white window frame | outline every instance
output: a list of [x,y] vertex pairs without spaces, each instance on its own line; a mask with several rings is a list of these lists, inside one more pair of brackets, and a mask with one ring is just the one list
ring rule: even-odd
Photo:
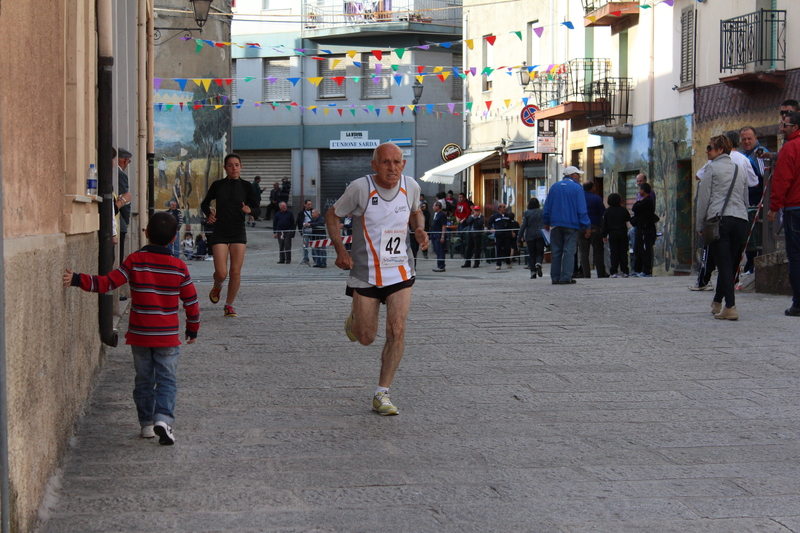
[[[263,102],[287,102],[291,101],[291,94],[292,84],[287,79],[291,74],[291,62],[290,58],[264,58],[263,63]],[[271,76],[279,79],[272,84],[266,79]]]
[[[317,100],[346,99],[346,92],[347,80],[343,81],[340,86],[331,78],[341,76],[346,77],[346,68],[345,55],[339,56],[327,56],[320,61],[317,61],[317,76],[323,78],[318,86],[317,95]],[[334,70],[329,67],[337,60],[339,61]]]
[[[493,36],[493,34],[489,34],[482,37],[482,45],[483,67],[482,71],[486,68],[493,68],[493,47],[488,42],[486,38]],[[482,72],[481,76],[481,85],[483,93],[492,91],[493,83],[492,78],[491,80],[492,75],[485,75]]]
[[[382,56],[382,60],[378,61],[372,53],[361,53],[361,99],[386,99],[391,98],[391,87],[393,79],[392,74],[390,55],[387,53]],[[375,84],[372,76],[376,70],[374,65],[380,63],[382,66],[380,76],[381,80],[380,84]]]

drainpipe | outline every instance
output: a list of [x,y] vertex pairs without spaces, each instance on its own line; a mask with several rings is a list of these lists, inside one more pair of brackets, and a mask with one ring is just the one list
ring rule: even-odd
[[[7,399],[6,384],[6,357],[5,342],[0,342],[0,532],[5,533],[10,532],[10,516],[11,512],[9,490],[8,435]],[[4,252],[3,247],[4,240],[3,225],[3,214],[0,208],[0,313],[5,316]],[[0,205],[3,205],[2,182],[2,158],[0,155]],[[0,339],[5,339],[5,320],[0,318]]]
[[[112,163],[112,79],[113,69],[112,10],[112,0],[97,0],[98,36],[98,106],[97,110],[98,122],[98,195],[103,199],[99,207],[100,217],[98,273],[105,276],[113,269],[115,253],[112,231],[113,214]],[[117,332],[113,329],[113,293],[98,294],[99,314],[99,331],[102,342],[109,346],[117,346],[118,340]]]
[[[144,225],[155,210],[154,195],[155,188],[154,175],[155,168],[154,139],[154,113],[153,102],[154,98],[153,91],[145,89],[147,97],[146,104],[147,144],[147,153],[148,169],[146,185],[147,211],[147,216],[142,223]],[[147,56],[146,87],[153,87],[153,82],[155,75],[155,64],[154,25],[154,0],[147,0]],[[140,231],[140,242],[142,247],[148,243],[143,231]],[[142,198],[146,198],[143,193]]]
[[655,117],[654,112],[655,105],[654,101],[655,97],[655,77],[654,73],[655,37],[655,10],[651,10],[651,31],[649,65],[649,109],[648,132],[648,143],[649,147],[648,162],[648,179],[653,185],[655,182],[655,177],[653,176],[654,164],[654,121]]
[[[299,202],[301,206],[304,205],[305,198],[304,187],[305,183],[304,168],[305,133],[304,128],[304,111],[301,109],[300,116],[300,196]],[[305,55],[299,55],[298,59],[300,63],[300,74],[301,80],[305,78],[304,68],[305,64]],[[305,99],[304,94],[306,85],[301,83],[300,96],[300,105],[305,106]],[[305,39],[301,38],[301,47],[305,47]],[[318,177],[317,187],[319,187],[321,192],[321,184]],[[317,198],[318,209],[322,208],[319,202],[320,198]]]
[[137,161],[141,162],[137,166],[137,175],[136,214],[138,221],[138,237],[135,242],[141,247],[144,236],[142,229],[146,227],[149,216],[147,208],[147,201],[148,165],[144,164],[147,159],[147,129],[148,125],[147,116],[148,85],[147,67],[148,59],[147,48],[149,40],[147,30],[148,19],[147,14],[147,0],[139,0],[137,7],[137,71],[138,97],[137,108],[138,113],[137,122],[138,137],[137,142]]

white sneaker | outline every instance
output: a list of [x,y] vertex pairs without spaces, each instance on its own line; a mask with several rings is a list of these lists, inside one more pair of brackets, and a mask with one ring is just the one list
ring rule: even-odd
[[175,439],[173,431],[171,427],[165,421],[159,421],[155,423],[153,430],[155,434],[159,436],[159,444],[164,445],[172,445],[175,443]]
[[150,438],[155,438],[154,426],[152,425],[146,425],[141,428],[141,434],[140,432],[141,438],[151,439]]

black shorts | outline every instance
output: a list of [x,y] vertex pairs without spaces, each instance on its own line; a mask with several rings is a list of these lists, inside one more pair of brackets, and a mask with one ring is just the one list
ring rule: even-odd
[[242,227],[241,231],[236,231],[229,233],[222,234],[215,232],[208,236],[208,243],[210,247],[217,244],[246,244],[247,242],[246,230]]
[[396,292],[413,286],[415,278],[410,279],[396,284],[380,287],[375,286],[364,288],[360,288],[346,287],[346,295],[352,297],[354,292],[358,292],[361,296],[374,299],[379,299],[382,304],[385,304],[387,297]]

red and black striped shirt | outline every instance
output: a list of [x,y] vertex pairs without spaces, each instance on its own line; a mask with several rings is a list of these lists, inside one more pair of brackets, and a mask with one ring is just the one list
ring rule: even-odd
[[145,347],[171,347],[180,345],[179,330],[179,298],[183,301],[186,317],[186,337],[196,338],[200,326],[199,305],[195,288],[185,263],[181,259],[174,257],[167,247],[148,245],[129,255],[120,267],[105,276],[74,273],[72,284],[90,292],[104,293],[113,290],[126,283],[130,283],[132,303],[126,340],[126,344]]

